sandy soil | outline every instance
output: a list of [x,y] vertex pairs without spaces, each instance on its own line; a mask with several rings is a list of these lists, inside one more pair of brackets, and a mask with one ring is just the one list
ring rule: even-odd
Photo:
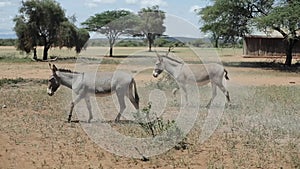
[[[289,85],[300,84],[299,73],[294,73],[262,68],[235,67],[225,67],[229,72],[230,81],[228,82],[229,86],[231,84],[251,86],[252,85]],[[35,62],[29,64],[25,63],[4,63],[0,62],[0,72],[1,70],[0,78],[19,78],[42,79],[46,79],[50,76],[51,72],[49,69],[48,63],[33,63]],[[226,57],[222,59],[226,62],[235,61],[235,62],[240,61],[246,62],[255,61],[266,61],[266,59],[248,58],[243,58],[239,56],[234,57]],[[149,72],[147,73],[143,72],[137,76],[137,80],[141,80],[143,82],[153,80],[152,76],[149,77]],[[74,70],[75,63],[56,63],[57,67],[69,69]],[[112,71],[116,69],[116,65],[110,64],[105,65],[101,65],[101,71]],[[118,68],[130,71],[136,74],[135,70],[137,69],[136,66],[128,66],[124,65]],[[153,71],[149,69],[150,72]]]
[[[188,150],[179,151],[172,149],[166,154],[153,157],[149,162],[142,162],[142,160],[116,156],[110,153],[97,146],[85,133],[79,124],[71,124],[65,123],[65,115],[58,114],[55,110],[55,107],[43,108],[30,107],[40,104],[37,101],[36,105],[28,105],[28,103],[21,103],[30,108],[22,108],[17,106],[14,108],[0,108],[1,117],[3,117],[0,132],[0,169],[13,168],[205,168],[209,165],[207,159],[214,155],[220,157],[224,158],[225,163],[230,163],[233,158],[229,156],[229,152],[218,150],[222,148],[222,143],[216,135],[196,149],[190,150],[194,154],[190,154]],[[299,73],[291,73],[259,68],[226,67],[229,73],[230,81],[226,82],[230,86],[250,86],[273,85],[300,85],[300,78]],[[48,63],[0,63],[0,78],[12,78],[41,79],[47,79],[51,73],[49,69]],[[154,80],[146,71],[136,76],[138,83],[145,83]],[[18,102],[18,96],[14,88],[1,89],[3,97],[10,95],[16,96],[16,102]],[[74,69],[74,63],[60,62],[55,64],[61,68]],[[49,100],[49,98],[40,97],[46,103],[52,103],[57,102],[54,97]],[[113,70],[115,65],[102,65],[102,70]],[[232,61],[243,60],[241,57],[224,58],[225,61]],[[130,71],[134,71],[137,67],[123,67]],[[27,88],[34,91],[35,84],[32,84],[33,88]],[[256,168],[259,166],[248,166],[251,168]],[[22,86],[19,90],[25,90]],[[28,94],[28,98],[33,97]],[[212,150],[216,154],[211,154]],[[230,168],[236,166],[226,166]],[[222,160],[217,158],[215,160]],[[272,166],[276,168],[279,166]]]

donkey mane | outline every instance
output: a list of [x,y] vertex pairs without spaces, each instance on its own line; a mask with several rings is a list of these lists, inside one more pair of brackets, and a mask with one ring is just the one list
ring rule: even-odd
[[80,74],[79,72],[75,72],[69,69],[65,69],[61,68],[57,70],[61,72],[73,73]]
[[162,56],[170,60],[180,64],[183,64],[183,62],[177,60],[168,56]]

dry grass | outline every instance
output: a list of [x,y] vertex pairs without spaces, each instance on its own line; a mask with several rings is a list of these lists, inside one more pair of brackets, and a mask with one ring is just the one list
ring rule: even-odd
[[[49,74],[48,65],[41,63],[25,62],[19,63],[9,62],[1,63],[1,71],[6,73],[1,75],[0,88],[0,143],[0,168],[198,168],[300,168],[300,128],[299,124],[300,96],[299,76],[297,73],[281,72],[256,68],[230,68],[229,90],[232,97],[232,103],[225,109],[217,129],[210,138],[203,143],[199,143],[199,138],[203,124],[208,112],[204,107],[210,98],[210,86],[205,86],[200,89],[201,97],[201,107],[195,124],[185,140],[189,145],[187,149],[172,149],[163,154],[152,157],[146,162],[136,159],[117,156],[106,151],[93,142],[83,130],[79,123],[66,123],[68,107],[71,99],[70,90],[62,87],[55,96],[49,97],[46,93],[46,80]],[[156,80],[145,80],[150,71],[146,71],[138,77],[139,92],[141,97],[141,107],[146,106],[149,90],[156,86]],[[140,137],[142,130],[138,124],[113,124],[115,129],[128,136]],[[179,98],[172,98],[171,93],[171,88],[166,85],[161,89],[166,92],[168,100],[167,107],[165,114],[173,116],[178,108]],[[114,107],[107,98],[99,98],[98,102],[106,106],[107,118],[113,119],[117,113]],[[194,56],[183,48],[174,52],[192,63]],[[228,59],[238,54],[229,50],[222,54],[222,59]],[[67,61],[58,62],[59,67],[73,68],[74,64]],[[129,54],[133,49],[120,48],[119,55]],[[239,83],[240,79],[245,80],[246,76],[254,80],[250,83]],[[111,63],[103,66],[103,68],[109,70],[113,69]],[[277,78],[279,83],[273,86],[271,80]],[[8,69],[17,68],[10,75]],[[22,79],[14,79],[21,75]],[[136,48],[138,52],[142,48]],[[117,60],[123,58],[113,58]],[[266,81],[270,77],[270,82]],[[75,114],[74,119],[78,118]]]
[[[238,88],[230,88],[233,98],[233,103],[225,109],[224,114],[218,127],[210,139],[203,144],[199,144],[199,137],[203,123],[207,113],[207,109],[201,108],[198,119],[194,127],[188,135],[186,140],[189,145],[187,150],[177,150],[173,149],[159,156],[151,157],[149,162],[143,162],[139,160],[116,156],[107,152],[99,147],[87,136],[78,123],[66,123],[69,101],[66,96],[70,94],[68,89],[63,88],[53,97],[47,96],[45,92],[46,85],[42,83],[37,84],[32,82],[21,82],[16,85],[4,85],[1,89],[0,103],[7,107],[0,109],[1,122],[0,129],[1,140],[0,149],[0,168],[7,168],[116,168],[120,167],[124,168],[189,168],[292,168],[300,168],[299,156],[300,148],[299,108],[300,94],[299,86],[244,87]],[[141,136],[137,129],[139,125],[121,123],[114,128],[129,136]],[[203,107],[208,100],[209,94],[208,86],[201,89],[203,97],[202,101]],[[170,108],[177,105],[168,104]]]

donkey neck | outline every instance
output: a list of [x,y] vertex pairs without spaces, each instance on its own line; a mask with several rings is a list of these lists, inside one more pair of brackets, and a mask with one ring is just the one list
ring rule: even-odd
[[61,84],[71,89],[72,89],[72,85],[74,82],[75,81],[80,77],[81,77],[82,74],[79,73],[69,72],[58,71],[57,74],[58,77],[60,78]]
[[177,78],[179,74],[181,71],[183,64],[183,63],[174,59],[168,58],[169,57],[164,57],[165,70],[175,78]]

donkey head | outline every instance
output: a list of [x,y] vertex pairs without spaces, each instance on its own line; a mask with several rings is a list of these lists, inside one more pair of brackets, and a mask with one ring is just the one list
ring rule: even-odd
[[[157,56],[157,60],[154,67],[153,73],[153,77],[155,77],[155,78],[159,76],[159,74],[161,74],[165,68],[165,66],[163,60],[163,56],[159,55],[157,51],[155,51]],[[166,55],[166,57],[169,53],[169,50]]]
[[162,56],[159,56],[157,53],[157,60],[154,67],[153,73],[153,77],[155,77],[155,78],[159,76],[159,74],[160,74],[162,73],[164,69],[164,65]]
[[49,62],[49,66],[52,71],[52,74],[49,79],[48,84],[47,92],[49,96],[55,95],[53,94],[56,92],[60,85],[60,78],[57,76],[56,71],[58,70],[56,66],[53,64],[52,68],[50,63]]

